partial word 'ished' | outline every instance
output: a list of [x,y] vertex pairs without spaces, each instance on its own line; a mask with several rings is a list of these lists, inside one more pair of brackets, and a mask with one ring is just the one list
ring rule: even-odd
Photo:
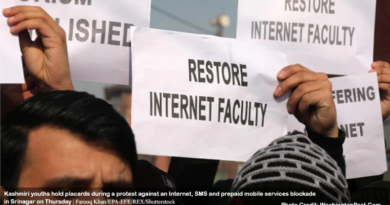
[[[95,43],[100,44],[105,44],[118,46],[129,47],[131,46],[130,37],[130,29],[133,24],[111,21],[101,21],[95,20],[89,21],[85,19],[79,19],[77,20],[73,19],[69,19],[69,27],[67,31],[68,41],[87,42]],[[61,21],[59,18],[55,18],[57,24],[61,25]]]

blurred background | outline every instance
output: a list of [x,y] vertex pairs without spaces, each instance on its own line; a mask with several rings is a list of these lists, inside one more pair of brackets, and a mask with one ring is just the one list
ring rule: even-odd
[[[231,38],[235,38],[236,34],[237,14],[238,0],[199,0],[193,1],[171,0],[152,0],[151,20],[150,27],[160,29],[202,34],[215,35]],[[95,95],[97,97],[105,100],[112,104],[117,111],[131,124],[131,86],[116,85],[90,82],[73,81],[77,91],[85,91]],[[390,0],[377,0],[376,25],[375,34],[374,61],[379,60],[390,62]],[[243,164],[238,162],[220,161],[219,168],[215,180],[234,178],[237,172]],[[139,159],[145,159],[149,161],[157,167],[164,171],[167,171],[170,163],[170,157],[139,155]],[[388,166],[390,170],[390,117],[385,123],[385,135],[387,143],[387,154]],[[385,179],[390,181],[390,172],[385,174]]]

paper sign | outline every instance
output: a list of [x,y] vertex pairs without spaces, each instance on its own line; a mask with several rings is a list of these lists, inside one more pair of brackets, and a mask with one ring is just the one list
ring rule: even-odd
[[138,26],[149,27],[150,19],[151,0],[108,0],[51,0],[53,1],[45,0],[38,1],[34,0],[15,0],[18,5],[23,5],[40,6],[52,17],[53,17],[66,32],[71,69],[71,74],[73,79],[80,80],[130,85],[130,48],[131,44],[130,27],[134,25]]
[[[380,99],[376,73],[355,75],[346,77],[330,78],[333,85],[333,96],[337,111],[337,118],[340,129],[344,130],[346,136],[346,140],[343,147],[346,163],[346,174],[348,179],[379,175],[384,173],[387,169],[384,133],[383,126],[380,103]],[[294,116],[290,115],[288,121],[288,125],[289,131],[297,130],[304,131],[304,125],[298,122]]]
[[[0,77],[0,83],[8,84],[9,83],[24,83],[23,67],[20,49],[18,36],[10,34],[10,28],[7,22],[7,18],[1,14],[0,17]],[[15,5],[14,0],[0,0],[0,11],[2,12],[3,9],[11,7]]]
[[135,133],[138,153],[143,154],[175,156],[224,160],[245,161],[259,149],[266,146],[273,140],[287,133],[287,118],[286,99],[289,93],[282,97],[275,99],[273,93],[278,84],[277,73],[287,65],[285,55],[265,48],[257,43],[250,41],[242,41],[231,39],[143,28],[135,28],[132,51],[133,75],[132,127]]
[[345,0],[341,1],[333,0],[249,0],[239,0],[237,31],[237,39],[251,39],[260,42],[261,44],[282,52],[286,54],[289,64],[300,64],[307,67],[316,72],[324,72],[330,74],[352,74],[367,73],[373,60],[373,55],[374,33],[376,0]]

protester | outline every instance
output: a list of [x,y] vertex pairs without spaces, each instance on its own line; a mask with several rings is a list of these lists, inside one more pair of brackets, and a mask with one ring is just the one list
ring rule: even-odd
[[294,89],[287,103],[288,112],[295,115],[298,120],[305,125],[308,132],[308,137],[302,134],[297,133],[277,139],[267,147],[258,151],[245,164],[237,175],[231,191],[282,191],[291,196],[291,191],[316,191],[316,196],[290,197],[235,197],[232,203],[240,205],[257,204],[266,199],[267,204],[281,204],[281,202],[349,202],[350,198],[345,177],[345,162],[342,155],[343,151],[342,146],[346,135],[338,129],[335,106],[332,95],[332,86],[326,74],[313,72],[302,66],[296,65],[282,69],[278,74],[278,79],[282,81],[274,93],[278,98],[288,91]]
[[[136,183],[140,187],[148,186],[153,189],[154,182],[145,185],[146,180],[154,175],[146,175],[142,172],[158,169],[141,161],[136,162],[137,156],[133,133],[127,122],[106,102],[86,93],[59,90],[74,90],[70,75],[65,35],[63,29],[40,7],[13,7],[2,12],[9,18],[8,23],[15,26],[11,28],[11,33],[19,33],[20,44],[23,55],[23,60],[26,78],[26,83],[22,85],[2,85],[1,89],[2,99],[2,124],[1,161],[2,169],[1,176],[2,180],[1,185],[3,190],[10,191],[28,187],[37,190],[74,190],[91,188],[95,191],[102,190],[109,191],[110,189],[132,191]],[[26,29],[36,29],[40,36],[32,42]],[[141,165],[139,169],[135,171],[136,163]],[[100,196],[93,199],[105,199]],[[177,202],[181,201],[172,197]]]
[[[343,144],[345,140],[345,135],[343,131],[338,129],[336,114],[336,110],[332,95],[332,86],[326,74],[313,72],[306,68],[300,65],[291,65],[281,70],[278,75],[278,78],[281,82],[274,92],[275,96],[279,97],[292,89],[292,93],[287,104],[287,109],[290,114],[294,114],[301,123],[305,124],[309,139],[308,141],[313,142],[326,151],[326,155],[329,155],[336,163],[339,168],[336,168],[341,175],[342,180],[345,180],[345,161],[343,157]],[[214,184],[212,175],[215,176],[218,161],[210,160],[205,160],[201,161],[192,159],[177,158],[173,158],[168,172],[174,177],[177,182],[179,190],[198,189],[202,188],[211,191],[210,184]],[[208,204],[226,204],[229,199],[222,199],[220,197],[209,200]],[[183,197],[183,201],[187,204],[196,204]],[[288,187],[287,184],[279,183],[280,187]],[[224,186],[230,186],[229,181],[225,181]],[[347,184],[342,184],[343,189],[347,188]],[[344,197],[342,201],[348,201],[349,199]],[[348,196],[347,192],[344,196]],[[226,188],[222,187],[219,190]]]
[[[326,152],[326,151],[315,144],[302,133],[296,133],[292,135],[279,138],[273,142],[267,147],[256,152],[244,165],[237,175],[232,188],[233,192],[245,191],[243,193],[260,192],[266,193],[271,192],[280,194],[273,197],[265,196],[257,196],[253,197],[243,196],[239,196],[235,197],[233,204],[262,204],[278,204],[296,202],[304,203],[323,202],[349,202],[349,194],[346,180],[337,164]],[[295,196],[294,193],[300,193]]]
[[[135,172],[137,156],[134,138],[132,131],[125,119],[116,112],[110,104],[89,94],[72,91],[73,87],[71,79],[64,31],[45,11],[38,7],[18,6],[2,11],[11,26],[11,33],[19,34],[20,44],[27,76],[26,83],[20,86],[16,85],[2,85],[2,114],[1,137],[1,188],[7,190],[13,190],[23,188],[37,188],[42,190],[56,188],[66,189],[79,188],[125,188],[130,191],[133,186],[132,173]],[[31,41],[28,31],[36,29],[39,36],[35,41]],[[16,107],[23,99],[28,99]]]
[[[316,187],[316,185],[305,183],[311,180],[318,185],[318,178],[316,179],[315,175],[319,176],[320,170],[309,172],[306,163],[306,169],[302,169],[303,165],[298,165],[297,160],[286,159],[286,154],[294,155],[293,153],[297,154],[297,150],[303,150],[298,145],[297,137],[301,139],[304,136],[294,135],[284,137],[273,142],[270,146],[259,151],[247,162],[237,176],[233,185],[232,191],[248,191],[252,190],[263,191],[269,191],[273,188],[283,189],[290,186],[292,190],[304,187]],[[366,202],[384,204],[388,204],[390,195],[390,184],[380,180],[384,175],[375,176],[349,180],[348,182],[352,186],[353,193],[352,202],[356,202],[361,203]],[[381,96],[381,104],[383,121],[387,118],[390,113],[390,74],[390,65],[386,62],[379,61],[373,63],[371,72],[377,72],[379,85]],[[345,179],[339,177],[329,181],[327,187],[334,185],[332,189],[325,189],[323,184],[317,187],[322,194],[314,201],[321,202],[328,201],[341,202],[345,202],[350,199],[344,199],[347,188],[344,183]],[[259,204],[259,198],[249,197],[236,197],[231,204]],[[289,201],[289,199],[275,197],[269,198],[268,204],[274,203],[278,204]],[[267,158],[266,154],[277,154],[279,156],[272,159]],[[314,138],[309,129],[308,137],[314,141],[321,138]],[[332,191],[338,197],[338,201],[329,196]],[[340,148],[338,166],[342,158],[342,146]],[[294,202],[301,202],[309,198],[300,198]],[[272,163],[276,164],[279,169],[272,169]],[[311,159],[315,161],[313,157],[316,153],[310,153]],[[319,165],[319,163],[311,161],[311,165]],[[322,147],[329,153],[329,147]],[[335,156],[336,152],[333,152],[332,158],[336,160]],[[332,170],[332,166],[324,170]],[[286,149],[294,147],[293,151]],[[331,140],[323,137],[322,140]],[[290,177],[293,172],[296,176]],[[341,183],[345,186],[336,186]],[[323,144],[316,142],[320,146]],[[343,144],[338,143],[338,147]],[[258,175],[263,175],[262,179]],[[331,176],[325,178],[329,180]],[[341,176],[336,174],[332,176]],[[285,142],[282,140],[290,140]],[[310,150],[306,148],[304,151]],[[293,91],[293,96],[296,91]],[[279,170],[279,173],[274,171]]]
[[1,132],[1,186],[6,190],[14,188],[37,188],[41,189],[60,188],[65,190],[75,188],[127,188],[131,191],[132,185],[132,178],[136,165],[137,156],[134,138],[132,131],[125,119],[116,112],[110,104],[89,94],[72,91],[54,91],[41,94],[30,98],[8,113],[2,121]]

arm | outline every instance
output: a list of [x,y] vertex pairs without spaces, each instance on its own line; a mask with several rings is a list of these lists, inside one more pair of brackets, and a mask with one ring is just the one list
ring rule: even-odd
[[312,141],[322,148],[335,160],[342,171],[344,176],[346,175],[346,165],[345,160],[343,154],[343,144],[345,140],[345,133],[341,130],[339,130],[338,138],[333,138],[319,134],[315,132],[308,130],[307,129],[308,136]]
[[278,75],[278,79],[282,81],[278,86],[274,93],[276,97],[281,96],[288,91],[292,89],[292,93],[288,101],[287,106],[288,112],[295,115],[298,120],[305,125],[308,133],[308,137],[315,143],[321,147],[337,162],[343,173],[345,176],[345,161],[343,155],[343,148],[342,146],[345,140],[345,136],[344,132],[338,129],[336,110],[332,95],[332,85],[325,73],[316,73],[300,65],[291,65],[281,70]]

